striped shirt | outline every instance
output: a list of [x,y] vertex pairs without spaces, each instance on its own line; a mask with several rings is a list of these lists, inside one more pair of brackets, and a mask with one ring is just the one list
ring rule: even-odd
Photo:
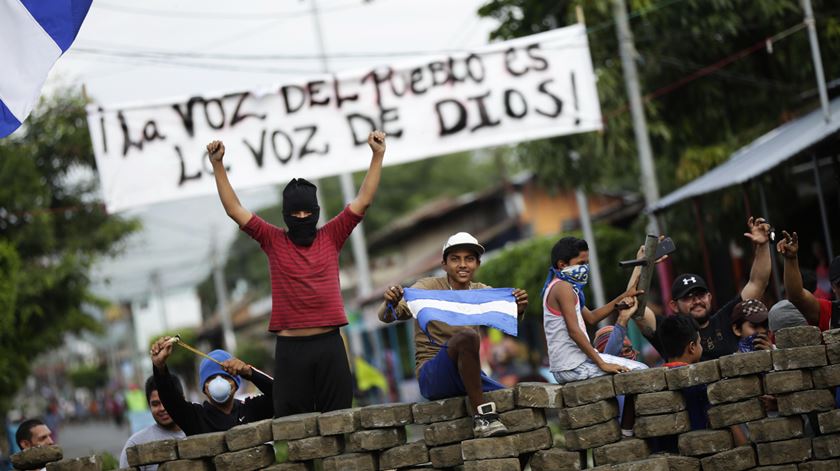
[[287,231],[268,223],[255,214],[241,229],[259,243],[268,257],[272,291],[272,312],[268,330],[274,332],[287,329],[340,326],[346,325],[347,321],[339,284],[339,254],[343,245],[356,225],[362,220],[362,216],[356,214],[347,206],[343,211],[318,230],[311,246],[305,247],[294,244],[288,236]]

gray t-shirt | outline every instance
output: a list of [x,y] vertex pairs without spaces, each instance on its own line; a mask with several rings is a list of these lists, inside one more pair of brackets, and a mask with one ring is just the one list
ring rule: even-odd
[[[171,439],[180,439],[185,438],[184,432],[180,430],[167,430],[156,423],[139,431],[132,435],[127,441],[120,455],[119,463],[121,468],[129,468],[126,451],[129,447],[150,442]],[[158,465],[138,466],[139,471],[157,471]]]

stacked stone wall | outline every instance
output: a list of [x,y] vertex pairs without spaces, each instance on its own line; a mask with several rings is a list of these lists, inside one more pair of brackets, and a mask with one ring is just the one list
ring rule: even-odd
[[[836,409],[833,389],[840,385],[840,329],[821,333],[814,327],[797,327],[777,332],[777,350],[738,354],[675,369],[654,368],[566,384],[528,383],[486,394],[495,405],[510,434],[502,437],[475,439],[465,397],[412,404],[386,404],[329,412],[296,415],[239,426],[228,431],[138,445],[126,451],[131,468],[158,463],[162,471],[249,471],[262,469],[276,471],[355,471],[451,469],[470,471],[551,471],[586,469],[588,461],[592,469],[617,471],[738,470],[754,469],[815,471],[840,469],[840,410]],[[59,447],[39,447],[13,456],[14,467],[22,470],[46,468],[50,471],[102,471],[102,461],[97,456],[64,461]],[[683,389],[705,385],[710,405],[708,410],[709,430],[692,430]],[[618,423],[618,395],[635,398],[635,437],[623,437]],[[667,436],[676,443],[680,454],[651,454],[650,442]],[[289,461],[276,463],[272,442],[286,442]],[[741,430],[750,442],[736,446],[733,429]],[[778,411],[768,416],[766,408],[774,395]],[[553,434],[547,423],[557,422],[561,431]],[[407,437],[415,435],[423,437],[408,443]]]

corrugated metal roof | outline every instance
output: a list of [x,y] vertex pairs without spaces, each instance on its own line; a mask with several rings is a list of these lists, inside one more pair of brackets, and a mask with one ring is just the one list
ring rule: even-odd
[[826,122],[821,108],[772,130],[734,153],[729,160],[700,177],[662,198],[655,204],[647,208],[648,211],[657,212],[683,200],[715,191],[734,185],[743,183],[766,172],[836,132],[840,129],[840,97],[830,102],[831,122]]

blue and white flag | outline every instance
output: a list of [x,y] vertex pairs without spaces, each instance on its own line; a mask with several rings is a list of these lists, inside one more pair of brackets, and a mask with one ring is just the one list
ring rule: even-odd
[[5,137],[17,129],[30,113],[37,102],[43,85],[53,65],[62,54],[67,51],[74,40],[91,5],[92,0],[0,0],[0,138]]
[[412,314],[418,321],[422,330],[426,332],[426,327],[429,321],[438,321],[455,326],[467,326],[482,325],[496,328],[508,334],[516,336],[518,331],[517,326],[517,306],[512,288],[496,288],[469,290],[430,290],[408,288],[404,289],[404,298]]

